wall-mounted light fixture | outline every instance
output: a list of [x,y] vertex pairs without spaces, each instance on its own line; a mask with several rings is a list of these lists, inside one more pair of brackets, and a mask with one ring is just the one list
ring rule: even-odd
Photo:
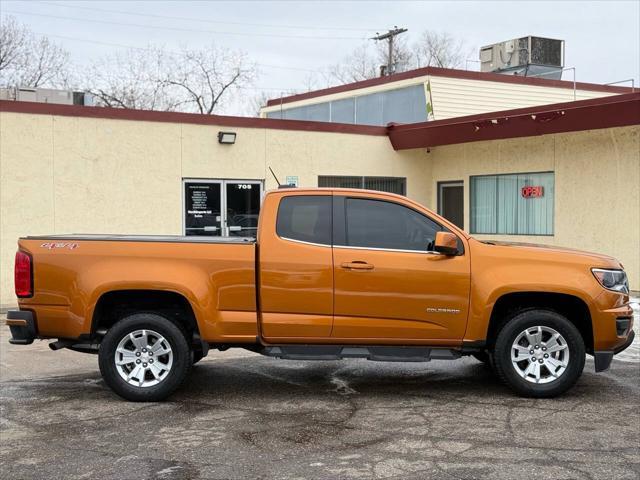
[[219,131],[218,134],[218,142],[221,144],[234,144],[236,140],[236,133],[234,132],[229,132]]

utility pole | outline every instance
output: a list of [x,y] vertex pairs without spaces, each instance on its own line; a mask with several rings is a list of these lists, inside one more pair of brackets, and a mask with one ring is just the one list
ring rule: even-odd
[[376,36],[371,38],[371,39],[376,41],[387,40],[388,44],[388,49],[387,64],[383,74],[381,69],[381,76],[390,75],[395,72],[395,68],[393,56],[393,47],[394,37],[405,32],[407,32],[407,28],[399,28],[394,25],[394,29],[388,30],[388,32],[381,34],[376,31]]

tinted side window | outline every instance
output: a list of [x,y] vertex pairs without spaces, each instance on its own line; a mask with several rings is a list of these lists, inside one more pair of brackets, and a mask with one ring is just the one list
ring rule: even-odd
[[351,198],[346,200],[346,241],[348,246],[424,251],[432,249],[436,232],[443,230],[439,225],[423,215],[409,208],[397,204],[384,201]]
[[332,196],[289,196],[282,199],[279,206],[276,224],[277,234],[281,237],[313,243],[331,245],[332,231]]

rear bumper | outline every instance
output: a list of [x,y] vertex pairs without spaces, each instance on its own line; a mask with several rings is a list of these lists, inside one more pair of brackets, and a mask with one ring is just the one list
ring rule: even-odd
[[7,318],[6,323],[10,329],[11,337],[8,343],[20,345],[27,345],[32,343],[36,337],[36,329],[34,316],[31,311],[13,310],[7,312]]
[[632,343],[635,337],[635,331],[631,331],[629,334],[625,343],[619,346],[612,351],[595,351],[594,354],[595,371],[599,372],[607,370],[610,366],[613,356],[627,349]]

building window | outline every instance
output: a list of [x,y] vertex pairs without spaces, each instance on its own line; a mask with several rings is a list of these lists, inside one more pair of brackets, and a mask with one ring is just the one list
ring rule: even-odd
[[535,235],[554,235],[554,173],[550,172],[501,175],[472,176],[470,184],[471,190],[470,197],[471,233],[478,234]]
[[347,99],[338,100],[330,102],[331,108],[330,116],[331,118],[331,122],[335,123],[354,124],[355,122],[355,98],[345,98]]
[[365,189],[381,191],[403,195],[406,195],[406,178],[402,177],[384,177],[362,176],[318,176],[318,187],[345,188],[350,188]]
[[267,118],[317,121],[337,123],[383,126],[391,122],[404,123],[414,123],[427,121],[427,110],[424,84],[421,84],[390,90],[331,101],[267,112]]

